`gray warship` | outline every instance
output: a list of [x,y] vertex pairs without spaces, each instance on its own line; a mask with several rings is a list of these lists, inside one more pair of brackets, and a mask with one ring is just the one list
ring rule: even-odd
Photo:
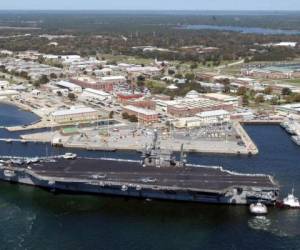
[[157,133],[154,133],[153,141],[150,146],[146,146],[143,152],[141,161],[105,158],[93,159],[78,158],[70,160],[62,158],[52,159],[26,160],[2,160],[0,164],[0,180],[16,183],[31,185],[57,192],[86,193],[98,195],[111,195],[147,199],[155,199],[224,204],[250,204],[258,201],[270,205],[277,201],[279,193],[279,186],[272,176],[261,174],[243,174],[225,170],[221,167],[214,167],[188,164],[186,155],[183,151],[183,146],[178,160],[171,151],[160,150]]

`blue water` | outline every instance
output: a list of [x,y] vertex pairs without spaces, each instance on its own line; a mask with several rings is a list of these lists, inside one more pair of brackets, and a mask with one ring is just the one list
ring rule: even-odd
[[[255,218],[248,213],[247,207],[235,206],[224,206],[173,202],[153,201],[149,202],[141,200],[85,195],[57,195],[32,187],[6,183],[0,183],[0,236],[1,242],[0,249],[120,249],[221,249],[300,249],[300,211],[271,209],[269,214],[262,218]],[[293,144],[288,135],[278,126],[246,126],[247,130],[259,147],[260,154],[252,157],[215,155],[189,154],[189,161],[197,164],[222,165],[229,169],[245,172],[273,173],[282,186],[282,192],[284,196],[294,183],[296,194],[300,197],[300,147]],[[53,149],[45,144],[15,144],[0,143],[0,154],[29,155],[42,155],[52,150],[56,153],[63,149]],[[96,157],[104,155],[108,156],[138,158],[138,153],[104,153],[76,150],[78,154]],[[0,105],[0,122],[12,124],[10,115],[15,108]],[[21,122],[24,114],[24,123],[29,123],[37,119],[34,115],[29,119],[28,113],[19,112],[19,117],[15,122]],[[8,134],[1,128],[0,136]]]
[[179,29],[198,30],[206,30],[225,31],[229,31],[242,33],[247,34],[253,34],[272,35],[299,35],[300,31],[296,30],[291,30],[273,29],[254,27],[248,27],[232,26],[228,26],[208,25],[185,25],[178,28],[181,28]]

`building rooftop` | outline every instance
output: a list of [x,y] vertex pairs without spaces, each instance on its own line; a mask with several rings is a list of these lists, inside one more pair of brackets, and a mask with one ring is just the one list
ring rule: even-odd
[[79,88],[81,89],[81,87],[73,83],[66,81],[61,81],[54,83],[59,86],[68,88],[72,89]]
[[128,106],[124,106],[124,108],[132,111],[146,115],[158,115],[158,113],[156,111],[142,108],[137,107],[130,105],[126,105]]
[[109,76],[105,77],[102,77],[101,80],[104,81],[119,80],[125,80],[127,79],[123,76]]
[[224,115],[229,115],[229,112],[224,110],[215,110],[211,111],[207,111],[196,114],[196,116],[204,118],[203,117],[221,116],[222,115],[226,116]]
[[205,97],[215,99],[219,101],[237,101],[238,99],[238,97],[228,95],[219,93],[209,93],[202,95],[205,96]]
[[95,90],[90,88],[86,88],[84,91],[84,93],[86,93],[91,94],[104,96],[108,97],[112,96],[110,94],[104,91],[100,90]]
[[56,111],[52,113],[52,116],[58,116],[73,115],[78,114],[89,113],[96,112],[96,110],[92,108],[88,107],[71,107],[70,109],[60,110]]

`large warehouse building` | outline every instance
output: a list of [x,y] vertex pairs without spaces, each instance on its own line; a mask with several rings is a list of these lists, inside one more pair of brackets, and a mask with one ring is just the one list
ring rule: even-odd
[[69,109],[61,110],[56,111],[51,114],[51,116],[54,122],[59,123],[82,122],[85,121],[91,121],[98,120],[99,116],[99,112],[94,109],[89,107],[76,107],[74,106]]

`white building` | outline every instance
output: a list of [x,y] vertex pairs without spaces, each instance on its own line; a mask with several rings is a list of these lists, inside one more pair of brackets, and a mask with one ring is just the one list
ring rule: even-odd
[[196,116],[200,118],[202,124],[213,124],[229,122],[230,120],[230,114],[228,111],[224,110],[215,110],[211,111],[207,111],[196,114]]
[[174,127],[179,128],[187,128],[200,127],[201,125],[201,121],[199,117],[183,117],[185,118],[180,118],[172,121],[171,123]]
[[9,97],[18,96],[19,94],[19,92],[14,90],[0,90],[0,96],[1,98],[5,97]]
[[34,96],[39,96],[41,93],[42,92],[36,89],[35,89],[31,91],[31,94]]
[[240,103],[240,98],[238,97],[228,95],[219,93],[206,93],[208,94],[203,94],[204,97],[209,99],[212,100],[221,102],[225,104],[230,104],[236,107],[238,107]]
[[111,101],[112,99],[112,95],[108,93],[101,90],[97,90],[89,88],[86,88],[80,96],[79,98],[83,100],[88,100],[105,101]]
[[108,76],[112,74],[113,72],[113,70],[109,68],[102,68],[104,69],[100,69],[94,70],[95,75],[98,76]]
[[157,68],[159,67],[145,66],[146,67],[138,66],[134,66],[136,67],[131,67],[127,68],[127,72],[133,74],[133,73],[138,74],[143,74],[152,76],[157,75],[159,75],[161,73],[161,69]]
[[199,113],[192,117],[187,117],[179,118],[171,122],[177,128],[190,128],[204,126],[208,125],[213,124],[225,123],[230,121],[230,113],[224,110],[217,110],[213,111],[208,111]]
[[0,90],[7,89],[9,85],[9,82],[7,81],[0,81]]
[[123,76],[105,76],[107,77],[102,77],[101,80],[103,82],[112,82],[116,84],[118,83],[122,83],[126,82],[126,78]]
[[81,93],[82,91],[82,87],[73,83],[66,81],[58,81],[60,82],[56,82],[55,85],[63,88],[66,88],[71,91],[77,93]]
[[281,113],[285,115],[293,114],[300,115],[300,103],[292,103],[294,104],[289,104],[281,105],[277,107],[277,112],[278,110],[280,114]]
[[79,122],[88,121],[98,120],[99,116],[99,115],[98,111],[92,108],[88,107],[78,107],[74,106],[69,109],[61,110],[56,111],[51,114],[51,118],[52,118],[54,122],[61,123]]

